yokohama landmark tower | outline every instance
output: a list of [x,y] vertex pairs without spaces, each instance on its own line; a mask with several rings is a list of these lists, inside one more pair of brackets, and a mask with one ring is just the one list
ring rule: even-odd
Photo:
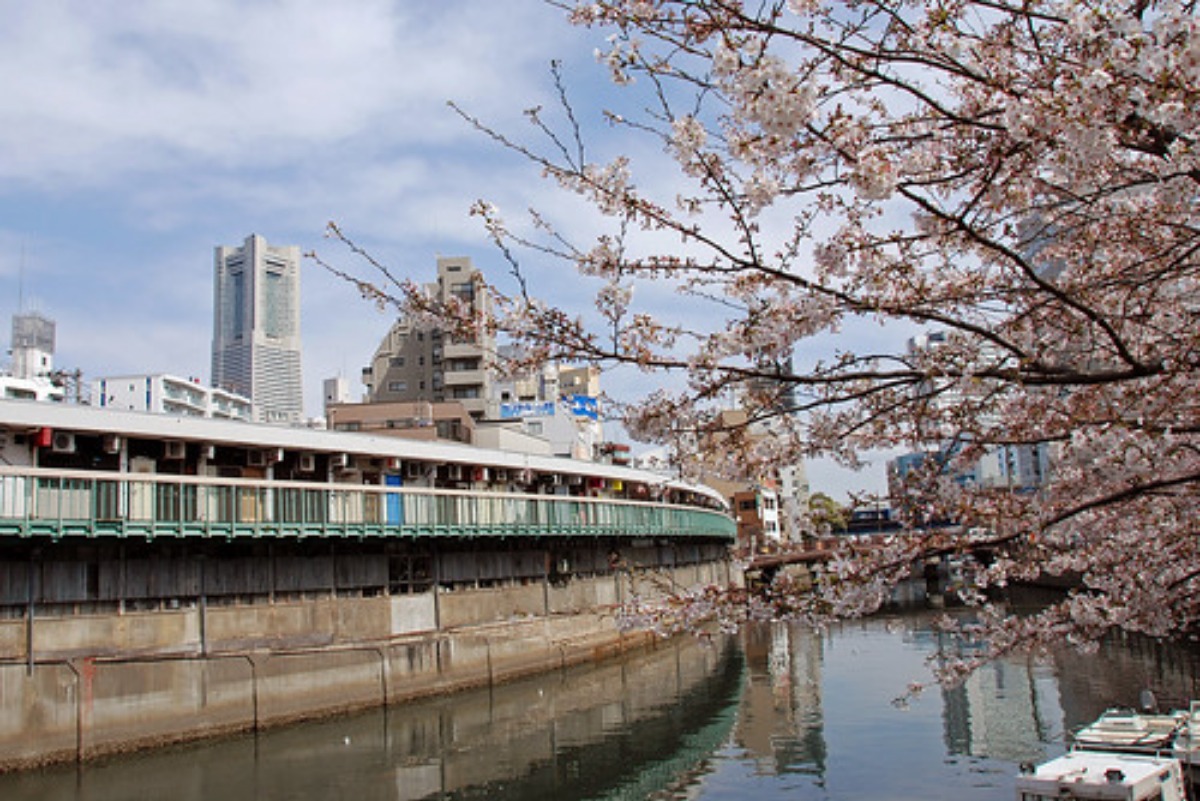
[[271,247],[262,236],[250,235],[240,247],[216,247],[214,264],[214,327],[212,351],[212,385],[250,398],[254,402],[256,419],[264,422],[295,423],[302,421],[303,407],[301,372],[299,248],[294,246]]

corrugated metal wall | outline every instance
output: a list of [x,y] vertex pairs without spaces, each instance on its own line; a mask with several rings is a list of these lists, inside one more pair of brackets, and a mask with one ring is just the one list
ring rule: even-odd
[[368,543],[333,541],[287,541],[265,544],[167,542],[89,543],[18,540],[0,541],[0,614],[11,616],[32,602],[37,606],[135,601],[189,602],[201,596],[218,603],[301,593],[381,594],[425,591],[435,578],[444,586],[602,574],[618,569],[621,564],[644,567],[685,565],[722,558],[724,546],[691,544],[624,547],[612,542],[512,542],[503,547],[480,548],[477,541],[440,541],[437,554],[416,543]]

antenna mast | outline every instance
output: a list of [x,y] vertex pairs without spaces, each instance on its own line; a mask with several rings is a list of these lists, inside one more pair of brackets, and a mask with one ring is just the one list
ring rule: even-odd
[[25,266],[25,244],[23,240],[21,245],[18,276],[18,307],[17,312],[20,313],[24,311],[23,290]]

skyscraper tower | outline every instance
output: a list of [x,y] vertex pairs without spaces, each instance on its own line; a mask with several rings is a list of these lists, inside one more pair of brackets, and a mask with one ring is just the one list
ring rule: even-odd
[[299,248],[295,246],[271,247],[262,236],[250,235],[241,246],[216,246],[214,265],[214,324],[212,354],[212,385],[250,398],[254,402],[256,419],[265,422],[294,423],[301,421],[303,413],[301,372]]

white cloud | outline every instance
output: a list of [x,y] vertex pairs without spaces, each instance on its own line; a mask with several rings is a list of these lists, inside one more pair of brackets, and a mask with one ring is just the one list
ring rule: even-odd
[[451,2],[434,6],[378,0],[336,4],[321,0],[277,0],[273,2],[96,2],[81,4],[51,1],[9,4],[0,33],[0,81],[7,89],[0,97],[0,150],[18,157],[0,160],[0,175],[45,186],[86,185],[115,179],[127,171],[142,173],[172,170],[181,163],[195,169],[231,169],[289,165],[329,148],[351,148],[369,156],[382,144],[439,145],[471,134],[442,108],[452,97],[494,113],[532,83],[545,56],[545,33],[553,28],[570,37],[557,12],[538,3]]

